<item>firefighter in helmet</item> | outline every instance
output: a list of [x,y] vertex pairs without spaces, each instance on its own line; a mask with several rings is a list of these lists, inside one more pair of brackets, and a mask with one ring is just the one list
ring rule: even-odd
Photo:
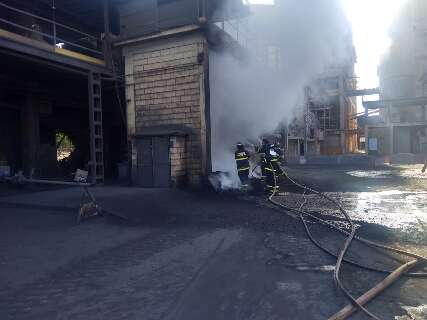
[[285,174],[284,173],[284,172],[280,164],[281,164],[282,160],[284,157],[282,150],[279,145],[280,144],[276,143],[271,145],[270,149],[271,159],[271,163],[274,170],[274,172],[276,176],[276,181]]
[[262,145],[259,151],[261,160],[261,168],[263,177],[265,177],[265,188],[268,193],[273,193],[278,191],[277,181],[274,167],[273,162],[274,152],[272,152],[272,146],[267,139],[262,139]]
[[265,181],[267,177],[266,171],[267,165],[266,154],[268,153],[269,145],[270,145],[268,140],[263,138],[261,146],[257,149],[259,156],[260,160],[261,174],[261,180]]
[[241,183],[242,189],[246,189],[248,188],[250,168],[249,158],[249,154],[246,150],[243,144],[239,142],[236,146],[236,150],[235,155],[236,165],[239,177]]

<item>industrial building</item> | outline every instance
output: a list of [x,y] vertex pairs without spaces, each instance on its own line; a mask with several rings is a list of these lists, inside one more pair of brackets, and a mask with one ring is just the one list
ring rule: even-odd
[[[63,1],[40,0],[30,3],[17,0],[6,0],[1,2],[0,38],[2,75],[1,100],[1,115],[0,165],[14,173],[22,169],[28,177],[69,179],[77,168],[89,170],[91,182],[101,183],[106,179],[125,175],[129,163],[133,185],[162,187],[187,183],[197,184],[210,172],[209,87],[209,50],[213,47],[232,47],[236,41],[216,24],[248,13],[241,1],[204,1],[200,0],[168,1]],[[68,150],[61,147],[65,140]],[[222,16],[218,13],[221,6]]]
[[[276,42],[279,30],[258,34],[250,33],[250,26],[257,23],[257,8],[251,14],[242,1],[164,0],[137,1],[133,0],[61,1],[41,0],[30,3],[22,0],[2,0],[0,21],[1,107],[0,167],[9,167],[13,174],[23,168],[24,175],[41,178],[70,179],[76,169],[88,169],[91,182],[101,183],[109,179],[129,176],[133,185],[148,187],[166,187],[186,184],[199,185],[212,170],[213,139],[224,139],[216,132],[212,132],[211,119],[217,116],[212,108],[212,92],[222,91],[217,81],[210,81],[219,74],[215,52],[226,51],[241,62],[251,55],[275,73],[285,73],[283,63],[286,59],[286,50]],[[285,132],[288,157],[297,157],[303,155],[332,155],[355,152],[357,147],[356,109],[351,91],[355,88],[353,78],[355,56],[350,35],[343,40],[349,57],[343,65],[334,65],[306,90],[306,99],[302,106],[302,130],[292,130],[298,119]]]
[[[126,144],[126,133],[119,101],[115,89],[115,69],[109,43],[111,32],[118,32],[118,20],[109,18],[116,16],[107,1],[57,1],[41,0],[37,1],[4,0],[0,1],[0,131],[0,165],[12,174],[22,169],[26,177],[71,179],[73,172],[79,168],[89,170],[91,182],[103,182],[106,177],[115,176]],[[69,151],[59,154],[65,139]]]
[[[353,57],[346,65],[336,66],[331,66],[330,70],[316,80],[313,85],[306,88],[306,99],[305,103],[307,110],[304,123],[306,130],[303,131],[304,134],[292,135],[288,138],[294,143],[289,145],[289,154],[300,155],[304,155],[306,149],[308,155],[340,155],[354,153],[358,152],[358,131],[356,113],[357,115],[357,107],[355,97],[355,92],[357,83],[354,74],[355,55],[352,47],[349,47],[349,57]],[[303,143],[307,139],[307,147]]]
[[[354,72],[354,65],[356,61],[356,56],[350,27],[347,25],[347,30],[343,33],[340,48],[345,59],[338,59],[329,65],[327,69],[305,88],[301,88],[301,94],[305,97],[297,106],[297,117],[292,119],[283,119],[290,125],[281,132],[287,132],[284,142],[288,159],[290,162],[299,161],[300,156],[339,155],[358,152],[358,145],[357,110],[355,97],[357,84]],[[267,66],[282,74],[286,74],[289,67],[287,64],[289,48],[282,40],[283,36],[283,15],[287,2],[283,1],[276,1],[274,6],[256,5],[252,6],[251,15],[247,19],[248,27],[256,30],[260,33],[249,39],[249,49],[266,62]],[[295,77],[301,76],[296,73]]]
[[125,69],[128,135],[130,142],[131,154],[132,182],[136,185],[147,187],[163,187],[186,184],[198,185],[211,172],[210,117],[210,94],[209,69],[211,68],[210,51],[221,46],[231,51],[235,43],[231,36],[215,24],[226,19],[222,16],[218,16],[218,8],[230,18],[245,14],[245,8],[241,1],[189,1],[147,1],[143,3],[139,1],[131,1],[119,7],[122,33],[113,46],[121,49],[125,63]]
[[365,129],[366,141],[366,151],[370,154],[381,156],[399,154],[407,154],[410,162],[418,162],[423,161],[427,153],[427,98],[426,83],[427,49],[425,45],[426,41],[427,19],[427,6],[424,0],[412,0],[407,3],[394,24],[390,33],[392,44],[390,49],[379,69],[380,81],[380,100],[364,103],[367,117]]

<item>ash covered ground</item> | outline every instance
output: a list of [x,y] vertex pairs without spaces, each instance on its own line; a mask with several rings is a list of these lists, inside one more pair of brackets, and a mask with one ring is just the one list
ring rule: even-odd
[[[120,187],[93,188],[93,193],[106,210],[120,216],[107,216],[86,221],[78,226],[74,224],[82,190],[72,188],[38,191],[9,192],[0,198],[0,319],[326,319],[348,303],[332,281],[335,259],[319,250],[307,237],[299,219],[273,207],[262,197],[179,190],[154,190]],[[291,176],[340,200],[356,222],[360,236],[427,255],[426,205],[427,177],[420,174],[418,165],[370,170],[337,168],[301,167],[288,169]],[[403,278],[367,307],[383,319],[426,319],[427,279]],[[360,263],[379,268],[393,269],[408,258],[386,255],[354,242],[347,257]],[[385,275],[343,265],[343,282],[356,297],[383,279]],[[347,225],[334,205],[308,193],[305,208],[341,226]],[[313,236],[331,251],[338,252],[345,237],[325,227],[309,222]],[[281,187],[285,194],[276,199],[289,206],[298,206],[304,198],[298,189],[285,182]],[[366,319],[359,312],[351,319]]]

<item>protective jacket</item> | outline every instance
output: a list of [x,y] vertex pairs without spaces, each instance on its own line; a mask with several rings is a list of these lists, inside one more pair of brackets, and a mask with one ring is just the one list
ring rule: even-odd
[[249,155],[247,151],[242,147],[239,147],[237,151],[235,153],[235,157],[238,174],[241,183],[241,187],[244,191],[248,186],[250,170]]
[[249,171],[250,167],[249,160],[249,155],[246,150],[242,150],[244,151],[236,151],[235,154],[235,158],[238,172],[247,171]]

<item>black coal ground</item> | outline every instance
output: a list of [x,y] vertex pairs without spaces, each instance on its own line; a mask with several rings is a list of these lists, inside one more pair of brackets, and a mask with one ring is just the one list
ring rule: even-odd
[[[335,259],[322,252],[310,242],[298,218],[270,206],[265,197],[176,190],[149,190],[115,187],[104,187],[93,190],[98,200],[111,211],[130,219],[126,221],[112,216],[87,221],[78,227],[74,225],[75,211],[58,208],[79,200],[80,193],[71,189],[19,194],[0,198],[0,319],[297,319],[326,319],[348,302],[334,285],[332,273]],[[395,191],[421,193],[426,190],[426,179],[405,173],[412,168],[394,168],[388,178],[375,178],[359,174],[370,170],[310,168],[289,169],[292,177],[341,199],[356,219],[359,235],[427,255],[425,232],[413,216],[422,219],[423,199]],[[426,319],[425,297],[427,293],[427,280],[403,278],[367,307],[383,319]],[[396,268],[402,256],[388,257],[355,241],[347,257],[360,263],[380,268]],[[344,265],[343,281],[354,295],[358,296],[383,279],[384,275]],[[325,227],[310,222],[310,229],[317,240],[334,252],[339,250],[345,237]],[[305,208],[317,213],[340,225],[345,223],[333,205],[311,196]],[[400,196],[401,216],[390,220],[402,220],[405,224],[373,223],[370,215],[395,214],[394,205],[382,209],[385,202],[396,201]],[[303,198],[296,188],[291,188],[285,183],[281,188],[286,194],[277,198],[288,205],[298,205]],[[364,193],[384,194],[383,202],[371,202],[370,209],[357,216],[358,202],[371,201]],[[359,312],[353,319],[366,319]],[[56,207],[48,207],[54,199]],[[34,209],[28,203],[37,203]]]

